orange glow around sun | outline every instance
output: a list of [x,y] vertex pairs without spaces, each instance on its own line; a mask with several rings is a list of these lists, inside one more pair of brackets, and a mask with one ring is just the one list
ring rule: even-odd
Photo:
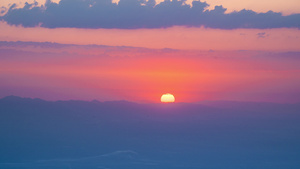
[[175,102],[175,98],[172,94],[168,93],[167,94],[163,94],[161,97],[161,102],[166,103],[170,103]]

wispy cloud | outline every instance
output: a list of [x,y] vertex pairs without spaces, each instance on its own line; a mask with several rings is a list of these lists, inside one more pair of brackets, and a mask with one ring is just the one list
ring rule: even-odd
[[266,33],[267,32],[259,32],[261,33],[257,33],[258,38],[264,38],[268,36]]
[[110,157],[115,156],[122,155],[132,158],[133,156],[134,154],[134,156],[138,155],[138,153],[134,151],[130,150],[118,150],[120,151],[116,151],[111,153],[100,155],[103,157]]
[[66,27],[79,28],[115,28],[126,29],[149,28],[162,28],[176,26],[201,27],[202,26],[212,28],[226,29],[247,28],[257,28],[261,29],[272,28],[300,28],[300,14],[295,14],[284,16],[282,14],[271,11],[264,13],[258,13],[251,10],[246,10],[236,11],[229,13],[225,13],[227,9],[222,6],[216,6],[212,11],[206,8],[210,5],[205,2],[197,1],[193,1],[192,6],[185,3],[185,0],[166,0],[163,2],[155,5],[155,0],[120,0],[118,4],[114,3],[110,0],[61,0],[58,4],[47,0],[44,5],[38,7],[37,3],[32,4],[26,3],[23,8],[16,8],[16,5],[12,5],[5,15],[0,18],[9,24],[14,25],[21,25],[25,27],[33,27],[38,26],[50,28]]

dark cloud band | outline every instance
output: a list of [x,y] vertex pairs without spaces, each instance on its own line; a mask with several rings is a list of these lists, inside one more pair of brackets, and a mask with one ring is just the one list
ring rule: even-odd
[[270,11],[266,13],[257,13],[251,10],[243,10],[229,13],[225,13],[226,8],[217,5],[213,10],[205,10],[209,6],[206,2],[196,1],[192,2],[192,6],[185,4],[185,0],[166,0],[163,2],[155,5],[155,0],[120,0],[118,4],[114,3],[110,0],[62,0],[57,4],[47,0],[45,4],[38,7],[36,3],[32,4],[26,3],[23,8],[17,8],[13,4],[5,15],[0,18],[11,25],[21,25],[25,27],[33,27],[38,26],[50,28],[59,28],[63,27],[74,28],[112,28],[127,29],[150,28],[163,28],[175,26],[200,27],[202,26],[210,28],[226,29],[249,28],[267,29],[268,28],[300,28],[300,14],[295,14],[284,16],[280,13]]

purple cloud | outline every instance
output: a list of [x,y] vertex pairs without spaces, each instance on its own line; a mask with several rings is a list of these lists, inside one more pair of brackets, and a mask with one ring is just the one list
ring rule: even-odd
[[185,3],[185,0],[166,0],[163,2],[155,5],[155,0],[121,0],[118,4],[114,3],[110,0],[61,0],[59,4],[51,2],[51,0],[47,0],[44,5],[38,7],[36,3],[30,4],[27,2],[23,8],[16,8],[16,5],[12,5],[5,15],[0,18],[2,20],[11,25],[21,25],[25,27],[34,27],[40,25],[41,27],[52,28],[64,27],[75,28],[114,28],[127,29],[150,28],[163,28],[175,26],[202,27],[225,29],[250,28],[266,29],[269,28],[300,28],[300,14],[295,14],[284,16],[282,14],[271,11],[264,13],[258,13],[251,10],[242,10],[229,13],[225,13],[227,9],[222,6],[217,6],[212,10],[205,9],[209,6],[206,2],[197,1],[193,1],[191,6]]

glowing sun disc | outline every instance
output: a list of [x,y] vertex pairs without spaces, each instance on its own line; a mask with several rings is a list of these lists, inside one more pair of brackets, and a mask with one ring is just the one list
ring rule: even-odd
[[166,103],[170,103],[175,102],[175,98],[172,94],[168,93],[167,94],[163,94],[161,97],[161,102]]

